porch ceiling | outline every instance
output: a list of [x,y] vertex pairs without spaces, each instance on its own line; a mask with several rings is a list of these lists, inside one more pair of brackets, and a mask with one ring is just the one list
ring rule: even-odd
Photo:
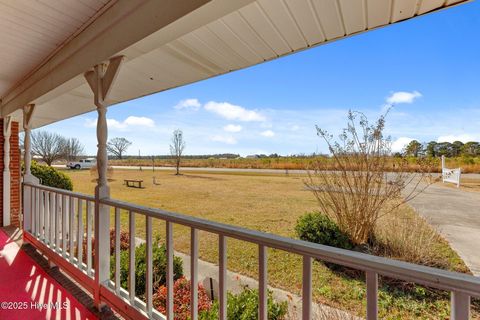
[[[271,0],[213,0],[205,4],[201,3],[193,10],[180,14],[177,19],[140,39],[134,39],[124,48],[109,55],[123,54],[127,57],[112,91],[110,103],[114,104],[247,67],[304,49],[414,17],[468,1],[462,0]],[[63,22],[57,17],[57,28],[63,30],[47,34],[45,42],[29,29],[35,28],[35,19],[24,21],[25,26],[17,31],[19,46],[11,50],[8,57],[19,64],[27,62],[21,69],[7,63],[0,66],[2,103],[2,115],[11,114],[20,119],[22,114],[18,110],[23,103],[33,102],[38,105],[33,124],[35,128],[77,115],[94,110],[93,96],[82,75],[83,71],[70,74],[60,80],[51,79],[51,88],[36,88],[36,94],[28,91],[39,83],[24,86],[22,91],[13,92],[11,88],[13,83],[37,66],[40,61],[31,59],[33,52],[39,51],[45,56],[81,26],[80,18]],[[73,0],[64,2],[66,11],[71,6],[81,7],[84,20],[95,15],[92,2],[97,5],[97,12],[107,1],[82,0],[82,4]],[[21,38],[31,34],[36,38],[29,45],[33,49],[24,54]],[[23,9],[33,15],[30,2],[25,1]],[[9,36],[9,32],[1,31],[0,36],[13,43]],[[115,6],[122,4],[120,0],[105,11],[115,10]],[[12,73],[8,81],[3,81],[3,74]],[[50,13],[47,9],[40,17],[45,18]],[[6,14],[1,6],[0,17]],[[68,63],[77,63],[74,56]],[[97,63],[105,59],[100,54]],[[22,71],[13,77],[14,70]],[[60,48],[53,58],[62,53]],[[133,21],[125,18],[125,24]],[[60,64],[57,68],[68,68]],[[0,58],[5,56],[0,52]]]
[[27,0],[13,1],[9,0],[0,0],[0,59],[1,63],[0,70],[0,96],[4,96],[7,92],[26,75],[34,70],[40,63],[57,50],[70,39],[80,32],[104,10],[108,8],[115,1],[105,0],[62,1],[50,0],[33,1]]

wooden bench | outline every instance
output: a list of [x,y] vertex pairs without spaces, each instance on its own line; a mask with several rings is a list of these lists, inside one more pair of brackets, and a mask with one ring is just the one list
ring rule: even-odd
[[124,183],[127,187],[142,188],[143,188],[142,186],[143,180],[129,179],[124,179]]

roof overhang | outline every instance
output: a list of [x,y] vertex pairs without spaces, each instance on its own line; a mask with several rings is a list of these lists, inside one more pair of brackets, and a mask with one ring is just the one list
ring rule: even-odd
[[427,1],[407,0],[190,0],[148,0],[138,1],[118,0],[93,21],[81,32],[65,44],[2,97],[1,116],[12,114],[19,120],[22,116],[20,110],[25,104],[34,103],[38,105],[32,127],[38,127],[94,110],[93,96],[83,76],[84,72],[116,55],[124,55],[126,59],[112,92],[110,104],[115,104],[240,69],[312,47],[467,2],[463,0],[431,0]]

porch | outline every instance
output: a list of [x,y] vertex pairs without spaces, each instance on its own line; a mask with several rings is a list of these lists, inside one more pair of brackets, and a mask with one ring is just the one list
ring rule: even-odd
[[33,246],[27,245],[22,247],[23,241],[22,229],[7,227],[0,229],[0,300],[3,304],[0,309],[0,318],[5,319],[85,319],[95,319],[99,316],[106,319],[114,319],[108,312],[100,313],[95,310],[94,305],[79,286],[66,276],[57,268],[51,268],[47,261]]
[[[472,276],[421,266],[283,237],[153,208],[144,207],[111,198],[107,177],[108,158],[106,146],[108,134],[107,106],[246,67],[314,46],[455,5],[464,1],[391,1],[387,7],[382,1],[368,1],[368,7],[359,3],[339,9],[339,2],[284,1],[282,6],[273,6],[267,1],[190,1],[178,5],[170,2],[142,1],[138,6],[129,1],[111,1],[95,9],[93,16],[75,17],[82,23],[51,43],[63,43],[32,63],[20,77],[13,78],[1,92],[1,110],[3,130],[2,163],[4,171],[2,183],[2,226],[15,225],[22,229],[22,237],[53,265],[77,282],[92,298],[94,306],[100,311],[105,305],[127,319],[174,319],[173,291],[174,277],[174,261],[173,225],[180,225],[190,230],[190,315],[192,320],[198,319],[198,286],[199,232],[209,233],[218,238],[218,285],[219,319],[227,319],[227,239],[235,239],[257,246],[258,252],[259,319],[267,320],[268,278],[268,249],[282,250],[300,257],[303,262],[301,319],[312,319],[312,261],[317,259],[359,270],[366,275],[366,319],[378,319],[378,277],[382,276],[417,283],[451,293],[451,319],[469,319],[471,297],[480,297],[480,279]],[[44,186],[31,172],[31,130],[58,121],[93,110],[97,111],[97,142],[98,183],[93,196]],[[37,287],[55,283],[18,249],[14,257],[1,259],[2,286],[20,289],[3,298],[13,302],[23,296],[31,301],[45,301],[44,291]],[[153,251],[154,226],[160,223],[165,233],[167,306],[164,315],[153,306]],[[145,236],[146,248],[145,296],[136,296],[135,263],[135,236],[140,228]],[[121,286],[120,245],[121,215],[128,216],[129,246],[127,287]],[[97,316],[68,295],[68,288],[58,286],[58,290],[71,301],[69,312],[58,316],[88,318]],[[24,174],[21,178],[18,133],[24,130]],[[6,249],[9,240],[0,230],[0,239]],[[46,309],[39,314],[46,318],[57,317]],[[112,260],[110,245],[110,228],[114,230]],[[20,284],[12,282],[17,275],[22,275]],[[57,295],[57,301],[65,301]]]

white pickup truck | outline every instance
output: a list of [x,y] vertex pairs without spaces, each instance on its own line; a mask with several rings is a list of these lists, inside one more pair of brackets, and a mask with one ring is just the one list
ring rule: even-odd
[[82,159],[78,161],[74,162],[70,162],[66,164],[67,168],[74,169],[88,169],[93,167],[96,166],[96,159],[94,158],[88,158],[86,159]]

